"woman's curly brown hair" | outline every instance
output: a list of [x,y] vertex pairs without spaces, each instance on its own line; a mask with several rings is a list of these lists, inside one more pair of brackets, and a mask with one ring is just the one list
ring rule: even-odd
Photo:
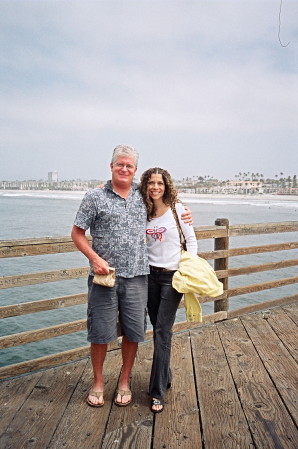
[[157,167],[146,170],[142,175],[140,182],[140,189],[147,211],[147,219],[150,221],[155,214],[155,208],[154,204],[147,191],[148,189],[148,183],[150,179],[152,174],[161,174],[165,185],[165,191],[163,196],[163,200],[164,204],[174,207],[175,203],[180,202],[177,195],[177,192],[170,174],[167,170]]

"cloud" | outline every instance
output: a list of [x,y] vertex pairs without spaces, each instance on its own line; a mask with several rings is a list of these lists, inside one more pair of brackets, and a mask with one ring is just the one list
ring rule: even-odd
[[[213,167],[213,154],[225,153],[230,161],[230,170],[237,171],[235,151],[238,142],[249,150],[249,141],[258,146],[259,154],[270,143],[278,154],[281,139],[287,142],[289,167],[296,161],[292,153],[298,109],[296,70],[297,64],[297,42],[296,19],[298,11],[297,1],[283,2],[282,35],[291,44],[284,49],[278,42],[279,4],[275,1],[213,1],[209,2],[151,1],[103,2],[3,1],[0,6],[0,36],[3,43],[0,53],[1,72],[0,79],[1,94],[0,117],[2,125],[2,148],[32,161],[32,171],[44,170],[32,157],[37,148],[46,153],[51,148],[52,157],[59,159],[62,145],[66,152],[88,141],[90,154],[96,153],[100,141],[108,146],[115,137],[115,145],[127,137],[140,143],[146,149],[147,141],[159,148],[165,148],[165,142],[179,154],[181,141],[187,141],[191,150],[197,147],[197,142],[209,142],[212,151],[204,155],[206,170]],[[0,177],[6,176],[15,177],[7,158],[6,171],[0,170]],[[194,164],[190,160],[180,168],[185,177]],[[77,165],[73,164],[71,170],[80,171],[81,159]],[[268,139],[271,133],[277,138]]]

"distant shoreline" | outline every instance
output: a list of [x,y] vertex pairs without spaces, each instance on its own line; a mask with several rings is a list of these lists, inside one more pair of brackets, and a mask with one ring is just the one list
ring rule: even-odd
[[[179,198],[182,200],[187,199],[220,200],[237,200],[245,202],[249,200],[265,202],[268,201],[275,201],[284,202],[288,201],[297,202],[298,200],[298,195],[288,195],[266,194],[246,194],[241,195],[233,194],[215,194],[187,193],[179,193]],[[33,196],[46,197],[50,196],[59,195],[82,197],[85,195],[86,191],[66,190],[12,190],[0,189],[0,196]]]

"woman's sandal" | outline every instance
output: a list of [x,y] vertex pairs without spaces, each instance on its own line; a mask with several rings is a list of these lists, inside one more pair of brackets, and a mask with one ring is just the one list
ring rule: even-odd
[[[151,399],[151,412],[156,413],[161,413],[163,411],[164,407],[164,402],[163,400],[155,399]],[[162,406],[162,408],[158,410],[153,409],[153,406]]]

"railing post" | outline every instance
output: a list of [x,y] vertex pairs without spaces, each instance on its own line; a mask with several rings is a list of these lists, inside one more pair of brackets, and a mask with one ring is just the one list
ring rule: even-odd
[[[229,236],[227,235],[226,237],[216,238],[214,240],[214,250],[229,250]],[[228,298],[222,299],[214,302],[214,312],[224,311],[228,311],[229,305],[229,300]],[[228,270],[228,257],[224,257],[226,258],[215,259],[214,267],[215,271],[218,270]],[[229,224],[229,220],[224,218],[219,218],[215,220],[215,226],[225,226],[228,232]],[[220,279],[223,284],[224,291],[228,290],[228,277]]]

